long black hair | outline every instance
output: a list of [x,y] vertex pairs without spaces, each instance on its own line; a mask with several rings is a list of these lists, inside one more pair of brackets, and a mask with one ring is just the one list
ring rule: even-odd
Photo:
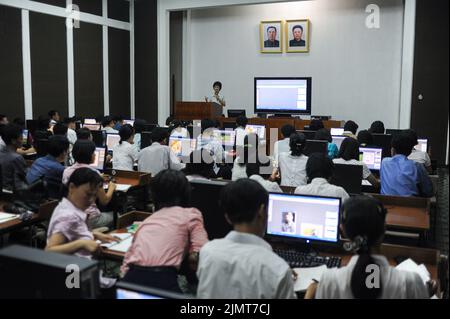
[[130,125],[128,124],[126,124],[122,126],[119,131],[120,139],[120,140],[119,144],[122,144],[122,142],[127,141],[132,136],[135,134],[134,128]]
[[353,139],[355,138],[347,137],[349,138],[344,139],[340,147],[338,158],[341,158],[347,161],[354,159],[355,160],[359,160],[359,153],[360,155],[359,148],[360,146],[357,140]]
[[289,143],[292,157],[293,156],[298,156],[298,157],[304,154],[304,150],[306,143],[306,139],[304,134],[302,133],[293,133],[290,137],[290,143]]
[[352,250],[360,256],[353,270],[351,278],[351,290],[354,297],[358,299],[377,299],[382,293],[381,278],[379,288],[369,288],[366,284],[367,274],[366,270],[367,266],[376,264],[371,255],[371,249],[376,246],[382,241],[385,230],[385,223],[386,211],[381,202],[372,197],[366,196],[359,196],[348,199],[343,206],[343,226],[345,235],[352,241]]

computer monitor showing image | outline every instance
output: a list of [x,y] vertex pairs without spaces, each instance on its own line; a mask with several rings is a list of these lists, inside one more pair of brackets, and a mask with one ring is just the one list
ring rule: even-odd
[[135,120],[124,120],[124,124],[128,124],[132,126],[134,126],[134,124]]
[[260,139],[265,139],[265,133],[266,127],[263,125],[247,125],[245,129],[247,135],[248,134],[254,133],[257,134]]
[[361,161],[371,170],[380,170],[381,166],[383,149],[379,148],[366,148],[360,147],[360,161]]
[[197,140],[196,139],[192,139],[180,137],[170,137],[169,142],[169,147],[171,151],[174,154],[178,157],[188,157],[196,148],[196,144]]
[[236,138],[236,134],[234,130],[214,130],[213,134],[214,134],[216,140],[224,146],[229,147],[234,147]]
[[96,120],[94,119],[84,119],[84,124],[97,124]]
[[92,164],[90,164],[90,166],[99,170],[103,171],[105,168],[106,149],[106,148],[101,147],[97,147],[94,154],[95,154],[95,158]]
[[83,128],[87,128],[92,131],[96,131],[101,130],[101,124],[97,124],[93,123],[95,124],[85,124],[84,123]]
[[23,143],[21,144],[26,145],[28,144],[28,139],[29,131],[27,129],[23,129],[22,132]]
[[419,151],[425,152],[425,154],[428,150],[428,140],[426,139],[418,139],[418,143],[414,148]]
[[342,128],[331,128],[330,132],[332,136],[339,136],[343,135],[344,131],[344,129]]
[[108,149],[108,151],[112,151],[115,146],[119,144],[120,140],[120,135],[118,134],[107,134],[106,141],[106,145]]
[[298,240],[308,243],[312,241],[335,243],[339,242],[339,228],[341,199],[339,198],[299,195],[269,193],[269,199],[268,210],[267,235],[279,237],[291,240]]

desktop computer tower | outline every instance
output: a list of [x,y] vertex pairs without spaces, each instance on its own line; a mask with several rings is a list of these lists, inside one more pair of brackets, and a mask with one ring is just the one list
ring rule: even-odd
[[18,298],[29,299],[94,299],[100,295],[99,272],[98,263],[89,259],[68,255],[54,253],[28,247],[16,245],[13,245],[0,250],[0,299]]

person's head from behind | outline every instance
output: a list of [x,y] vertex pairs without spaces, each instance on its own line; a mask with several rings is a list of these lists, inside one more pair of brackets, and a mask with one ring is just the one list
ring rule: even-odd
[[306,166],[306,172],[308,177],[309,183],[316,178],[322,178],[328,180],[332,177],[333,173],[334,165],[332,160],[326,155],[322,153],[314,153],[309,156]]
[[134,129],[131,125],[127,124],[125,124],[120,128],[119,133],[120,139],[119,144],[121,144],[124,142],[132,143],[135,135]]
[[303,27],[300,25],[296,25],[292,28],[293,36],[295,41],[300,41],[302,39],[303,31]]
[[259,157],[254,161],[250,161],[250,162],[246,164],[246,173],[248,177],[250,177],[254,175],[258,175],[266,179],[271,176],[272,171],[272,167],[270,159],[267,157]]
[[360,256],[353,270],[350,285],[354,297],[358,299],[375,299],[379,297],[383,287],[377,288],[369,288],[366,284],[367,274],[366,270],[369,265],[376,264],[371,255],[374,249],[378,247],[383,241],[385,230],[385,224],[386,210],[381,203],[377,199],[367,196],[357,196],[346,200],[342,208],[343,213],[342,222],[340,227],[344,236],[350,240],[346,249],[354,252]]
[[91,132],[88,128],[81,128],[76,131],[77,136],[77,140],[88,140],[92,141],[93,139]]
[[417,145],[418,143],[418,136],[415,130],[411,129],[407,129],[406,131],[405,129],[405,133],[410,137],[412,144],[413,142],[413,147]]
[[9,124],[9,122],[7,116],[3,114],[0,114],[0,125],[5,125]]
[[245,128],[247,126],[248,122],[248,118],[246,116],[240,115],[240,116],[236,118],[236,123],[237,127]]
[[5,144],[10,147],[16,149],[21,147],[23,143],[23,138],[22,131],[21,127],[18,126],[14,124],[9,124],[2,126],[1,132],[1,136]]
[[392,140],[392,149],[391,151],[393,156],[398,155],[403,155],[407,157],[411,154],[415,142],[408,131],[402,131],[398,134],[394,136]]
[[315,140],[324,141],[326,141],[330,143],[332,142],[332,138],[331,134],[329,130],[325,128],[323,128],[316,131],[315,136]]
[[275,26],[269,26],[267,29],[267,37],[269,41],[274,42],[276,39],[277,34],[277,30]]
[[267,217],[268,193],[258,182],[248,179],[241,179],[239,180],[228,184],[222,189],[220,197],[220,204],[224,210],[226,218],[230,224],[232,224],[235,230],[247,232],[263,237],[266,229]]
[[309,126],[309,130],[313,131],[317,131],[324,128],[324,125],[322,120],[318,119],[312,119]]
[[295,127],[289,124],[286,124],[282,126],[281,129],[282,136],[285,138],[290,138],[291,135],[296,132]]
[[155,127],[157,128],[154,128],[151,134],[151,138],[153,143],[155,143],[155,142],[160,144],[163,145],[167,144],[168,136],[167,130],[164,130],[166,129],[159,127]]
[[60,120],[60,115],[58,111],[54,110],[50,110],[48,113],[49,119],[54,121],[59,122]]
[[357,131],[359,127],[356,122],[350,120],[346,122],[344,126],[344,131],[350,132],[355,135],[356,135]]
[[120,115],[116,115],[118,116],[114,116],[113,119],[115,123],[115,125],[121,126],[124,125],[125,121],[124,123],[125,119],[124,116]]
[[381,121],[374,121],[371,125],[369,129],[369,132],[373,134],[384,134],[385,132],[385,127],[383,122]]
[[201,176],[208,179],[215,177],[214,168],[214,160],[209,151],[204,149],[196,150],[191,153],[189,157],[189,162],[185,164],[187,165],[183,171],[186,175],[196,175]]
[[163,208],[178,206],[181,207],[187,207],[189,204],[191,191],[189,182],[183,172],[172,170],[163,170],[154,177],[152,179],[150,185],[156,209],[159,210]]
[[290,145],[291,155],[294,156],[302,156],[306,145],[306,138],[304,134],[300,133],[295,133],[290,136],[289,147]]
[[96,200],[98,191],[103,184],[103,180],[99,174],[95,171],[89,168],[79,168],[73,172],[73,173],[70,177],[67,185],[68,189],[68,194],[67,198],[71,201],[74,206],[83,211],[84,211],[93,204]]
[[68,126],[66,124],[60,123],[59,122],[55,124],[53,128],[53,134],[56,135],[62,136],[66,136],[68,130]]
[[68,153],[70,144],[67,138],[67,137],[59,135],[54,135],[49,137],[48,142],[47,148],[48,154],[52,156],[61,162],[64,161]]
[[355,160],[359,160],[359,156],[360,152],[359,149],[360,145],[359,145],[358,141],[352,138],[349,137],[344,139],[340,147],[339,153],[338,154],[338,158],[342,158],[346,161]]
[[213,89],[215,94],[219,94],[222,89],[222,83],[219,81],[217,81],[213,83]]
[[134,129],[136,134],[141,133],[142,133],[145,127],[146,123],[146,121],[142,119],[135,119],[134,124]]
[[102,121],[102,125],[104,128],[109,127],[114,127],[115,123],[113,117],[111,116],[105,116]]
[[50,120],[47,118],[43,117],[39,117],[38,122],[38,130],[41,131],[47,131],[50,127]]
[[65,125],[67,125],[68,129],[70,129],[75,130],[76,128],[76,122],[78,120],[74,117],[66,117],[64,121]]
[[95,153],[96,147],[94,142],[89,140],[77,140],[73,147],[72,151],[72,155],[75,161],[76,162],[80,164],[92,164],[95,158]]
[[212,131],[215,127],[215,122],[213,120],[209,119],[205,119],[201,120],[201,130],[203,134],[206,130],[208,133],[212,133]]
[[365,146],[369,145],[373,145],[374,143],[372,134],[367,130],[361,130],[363,131],[359,131],[357,136],[357,140],[360,144],[361,145]]
[[166,120],[165,125],[168,126],[172,125],[173,120],[174,122],[174,118],[173,116],[169,116]]

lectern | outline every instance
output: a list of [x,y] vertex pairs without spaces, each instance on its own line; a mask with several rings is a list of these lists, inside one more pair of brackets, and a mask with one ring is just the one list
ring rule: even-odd
[[175,118],[181,120],[196,120],[208,118],[209,119],[216,119],[222,117],[223,107],[217,103],[211,102],[177,102],[175,108]]

